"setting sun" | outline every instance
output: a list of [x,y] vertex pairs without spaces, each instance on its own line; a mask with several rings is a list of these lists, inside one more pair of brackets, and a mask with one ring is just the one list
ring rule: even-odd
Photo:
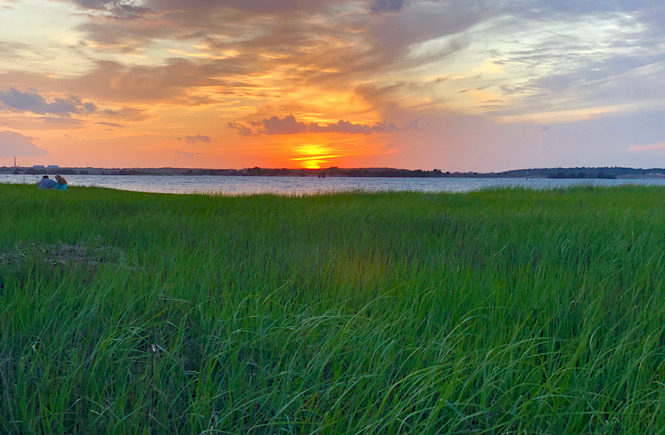
[[[663,152],[640,146],[662,142],[660,39],[650,33],[659,26],[657,8],[621,7],[622,2],[592,2],[595,7],[551,6],[513,8],[508,1],[491,8],[464,6],[466,2],[383,0],[312,2],[129,0],[0,0],[3,22],[0,33],[0,165],[37,165],[129,167],[246,168],[398,167],[402,168],[489,171],[554,165],[653,166]],[[588,41],[576,45],[565,41]]]
[[306,169],[320,169],[323,165],[328,164],[330,160],[341,156],[340,154],[336,154],[332,148],[322,145],[310,144],[300,146],[296,150],[298,157],[293,158],[290,160],[300,162],[300,166]]

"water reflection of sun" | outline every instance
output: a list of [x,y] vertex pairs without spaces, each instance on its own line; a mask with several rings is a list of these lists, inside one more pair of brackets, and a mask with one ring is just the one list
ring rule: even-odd
[[340,154],[335,154],[336,150],[326,145],[312,144],[307,144],[297,147],[295,150],[298,156],[291,159],[291,160],[300,162],[301,167],[308,169],[319,169],[331,159],[343,156]]

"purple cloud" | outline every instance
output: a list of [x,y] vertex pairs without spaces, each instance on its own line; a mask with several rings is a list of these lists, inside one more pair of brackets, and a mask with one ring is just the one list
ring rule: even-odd
[[51,114],[64,115],[88,113],[93,113],[97,112],[97,108],[95,104],[90,102],[83,102],[77,97],[72,96],[66,99],[61,98],[57,98],[49,102],[39,94],[31,92],[23,92],[14,88],[10,88],[6,91],[0,91],[0,100],[9,110],[31,112],[37,114]]
[[397,11],[401,10],[404,5],[404,0],[374,0],[370,7],[371,11],[376,13],[378,12],[393,11]]
[[294,134],[307,132],[307,128],[306,124],[296,121],[294,115],[288,115],[283,118],[278,118],[277,115],[253,124],[262,127],[262,133],[270,135],[281,134]]
[[383,122],[372,125],[358,124],[342,120],[340,120],[336,123],[322,125],[317,123],[311,123],[309,127],[309,132],[328,132],[352,134],[362,134],[367,135],[373,133],[389,132],[398,128],[392,123]]
[[324,124],[299,122],[293,115],[288,115],[283,118],[275,116],[248,124],[240,122],[228,122],[228,127],[234,129],[244,136],[268,134],[266,135],[285,134],[297,134],[310,132],[317,133],[333,133],[356,134],[368,135],[374,133],[384,133],[399,129],[392,123],[382,122],[372,125],[355,123],[348,121],[340,120],[335,123]]

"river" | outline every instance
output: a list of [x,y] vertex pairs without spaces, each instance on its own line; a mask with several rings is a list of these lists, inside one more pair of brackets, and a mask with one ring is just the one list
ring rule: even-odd
[[[329,177],[325,178],[305,177],[223,176],[167,176],[145,175],[119,176],[97,175],[66,175],[69,186],[93,186],[132,191],[185,194],[194,193],[232,195],[243,195],[269,193],[287,195],[296,195],[350,191],[411,191],[434,192],[464,192],[505,187],[523,187],[533,189],[551,189],[579,185],[612,186],[624,184],[654,185],[665,186],[665,179],[578,179],[512,178],[399,178],[367,177]],[[28,175],[0,174],[0,183],[19,184],[36,184],[42,176]]]

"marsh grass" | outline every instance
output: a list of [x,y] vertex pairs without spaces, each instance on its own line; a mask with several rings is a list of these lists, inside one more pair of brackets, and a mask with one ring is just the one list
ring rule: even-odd
[[230,432],[370,432],[658,432],[665,426],[665,189],[652,187],[578,188],[542,192],[514,189],[459,194],[347,193],[290,198],[268,195],[229,197],[148,194],[75,187],[65,192],[40,192],[32,186],[0,186],[0,432]]

